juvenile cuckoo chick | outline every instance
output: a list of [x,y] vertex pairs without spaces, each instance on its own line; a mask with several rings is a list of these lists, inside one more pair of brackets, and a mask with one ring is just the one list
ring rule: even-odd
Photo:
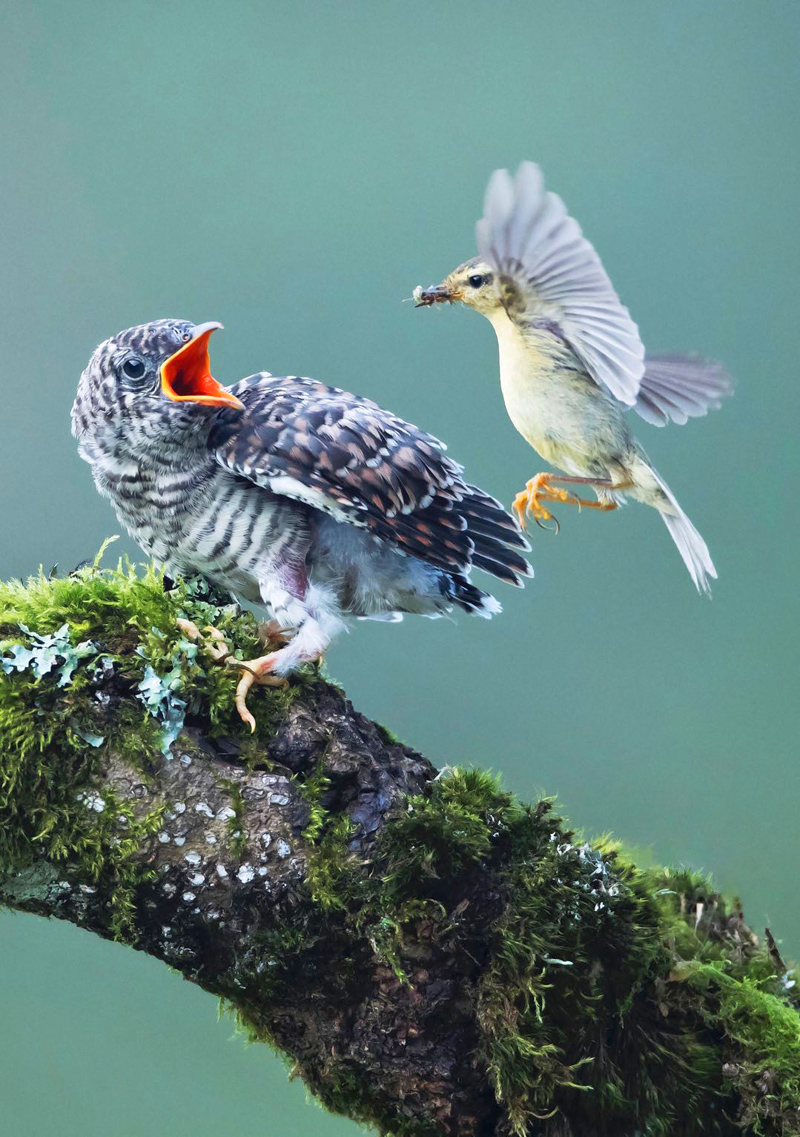
[[264,371],[225,389],[210,374],[208,340],[219,324],[161,320],[121,332],[97,347],[82,375],[72,413],[73,432],[100,492],[110,498],[122,524],[147,553],[175,574],[201,574],[221,588],[270,610],[280,647],[258,659],[244,662],[236,700],[243,719],[254,725],[244,700],[252,683],[274,684],[299,664],[319,658],[347,616],[391,620],[410,612],[435,617],[456,607],[487,618],[500,611],[500,603],[469,580],[473,566],[517,586],[531,569],[517,550],[528,548],[516,520],[485,492],[463,480],[462,467],[445,455],[442,443],[370,401],[303,377],[274,377]]
[[[483,217],[476,225],[479,256],[457,267],[438,287],[414,290],[417,306],[459,301],[481,313],[492,323],[499,343],[501,387],[511,422],[540,455],[565,474],[542,473],[531,479],[512,505],[523,526],[526,512],[541,524],[553,518],[545,502],[562,502],[600,510],[612,510],[628,496],[658,509],[699,591],[710,592],[709,579],[717,576],[707,546],[632,433],[624,412],[632,408],[646,421],[659,426],[703,415],[731,390],[728,376],[717,363],[678,355],[646,356],[637,327],[618,297],[594,249],[557,195],[545,191],[541,170],[526,161],[513,179],[507,170],[495,170],[487,188]],[[552,483],[589,485],[599,500],[586,500]]]

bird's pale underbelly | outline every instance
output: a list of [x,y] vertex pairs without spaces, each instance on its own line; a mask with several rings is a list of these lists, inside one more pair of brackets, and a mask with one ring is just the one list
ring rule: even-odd
[[512,374],[511,376],[501,375],[501,383],[506,409],[515,428],[547,462],[567,472],[580,475],[588,472],[591,464],[587,451],[587,438],[584,426],[586,415],[580,401],[586,397],[585,391],[578,389],[578,384],[549,373],[520,376]]
[[221,471],[168,471],[155,474],[138,471],[121,476],[110,465],[96,473],[98,487],[112,502],[120,521],[144,551],[174,574],[202,574],[219,586],[253,602],[260,599],[260,582],[287,558],[291,559],[294,544],[299,544],[298,556],[305,557],[307,537],[303,512],[276,501],[266,490],[245,484]]

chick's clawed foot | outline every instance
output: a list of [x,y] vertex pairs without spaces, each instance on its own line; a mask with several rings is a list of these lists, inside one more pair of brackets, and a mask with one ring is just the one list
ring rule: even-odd
[[[175,622],[186,637],[201,644],[215,662],[241,670],[234,700],[239,717],[255,732],[256,722],[247,706],[247,695],[253,685],[280,687],[288,687],[288,679],[271,674],[280,651],[273,651],[264,656],[244,661],[236,659],[228,646],[223,633],[211,625],[202,630],[191,620],[179,619]],[[280,649],[290,642],[291,630],[282,629],[274,620],[259,627],[259,638],[265,646],[275,645]]]
[[284,688],[288,686],[288,679],[274,675],[272,671],[278,661],[279,652],[273,652],[257,659],[242,661],[234,659],[228,660],[229,664],[242,670],[236,689],[235,705],[240,718],[250,727],[251,733],[255,732],[256,722],[247,705],[247,695],[253,685],[277,687]]
[[291,640],[297,629],[282,627],[278,621],[273,619],[260,624],[258,629],[260,642],[267,647],[274,647],[278,648],[287,645]]
[[180,618],[175,622],[186,638],[201,644],[215,662],[223,663],[230,657],[231,653],[223,634],[220,630],[212,626],[207,626],[202,630],[191,620]]

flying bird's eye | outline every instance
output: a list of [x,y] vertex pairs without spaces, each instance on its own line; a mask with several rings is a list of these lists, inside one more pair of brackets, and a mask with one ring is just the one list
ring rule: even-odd
[[476,289],[481,287],[485,282],[485,277],[482,275],[476,274],[468,277],[468,282],[471,287]]
[[136,357],[132,357],[125,360],[122,366],[122,370],[125,376],[130,379],[135,380],[142,378],[146,370],[144,362],[140,359]]
[[186,332],[182,334],[181,338],[184,343],[188,342],[190,341],[192,337],[190,333]]

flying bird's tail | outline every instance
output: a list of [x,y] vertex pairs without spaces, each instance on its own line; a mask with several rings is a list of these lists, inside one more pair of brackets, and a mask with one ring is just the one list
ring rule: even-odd
[[711,596],[710,578],[716,579],[718,575],[705,542],[700,534],[678,503],[674,495],[664,480],[651,466],[650,469],[662,493],[659,502],[654,502],[699,592]]

